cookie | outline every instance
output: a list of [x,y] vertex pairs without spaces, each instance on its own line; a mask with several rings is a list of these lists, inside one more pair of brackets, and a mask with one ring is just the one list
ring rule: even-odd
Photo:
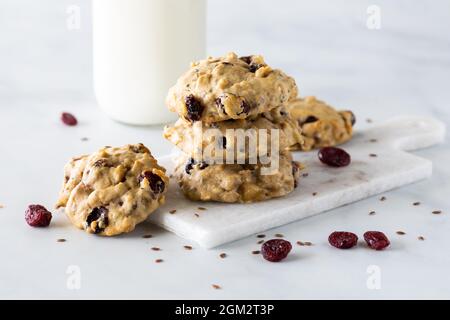
[[178,79],[177,83],[169,91],[166,101],[168,107],[171,111],[176,112],[187,121],[217,122],[232,119],[244,119],[250,116],[269,111],[275,107],[284,105],[289,101],[296,98],[298,93],[295,80],[279,70],[273,69],[265,63],[263,57],[257,55],[245,57],[238,57],[234,52],[219,58],[209,58],[192,64],[190,69]]
[[287,107],[292,118],[297,121],[301,128],[304,139],[303,145],[298,144],[291,148],[291,150],[299,150],[308,151],[317,148],[339,145],[351,139],[353,132],[353,127],[356,121],[354,114],[350,111],[338,111],[324,102],[319,100],[312,96],[301,99],[297,99],[291,102]]
[[112,236],[132,231],[136,225],[143,221],[164,202],[169,180],[165,173],[165,169],[158,165],[148,149],[143,144],[135,144],[122,147],[105,147],[92,154],[74,158],[65,166],[65,176],[63,186],[56,207],[64,207],[66,213],[70,220],[75,226],[88,232],[105,236]]
[[164,137],[177,146],[185,153],[197,160],[222,160],[222,162],[229,159],[235,161],[241,159],[256,159],[260,154],[265,155],[270,154],[273,150],[277,153],[297,144],[302,146],[303,142],[303,137],[298,123],[291,118],[285,108],[279,107],[265,113],[245,119],[237,120],[228,120],[220,122],[212,123],[197,122],[193,123],[180,119],[173,125],[164,127]]
[[271,165],[255,164],[217,164],[209,165],[205,162],[197,162],[185,154],[180,155],[176,162],[175,175],[181,189],[187,198],[196,201],[213,201],[231,203],[248,203],[266,200],[273,198],[284,196],[293,191],[297,184],[301,167],[299,163],[292,160],[292,155],[288,152],[283,152],[279,157],[278,168],[269,174],[264,174],[264,168],[267,169]]

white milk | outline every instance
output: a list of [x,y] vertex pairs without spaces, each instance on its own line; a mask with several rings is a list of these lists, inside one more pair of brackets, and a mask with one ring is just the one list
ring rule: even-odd
[[206,0],[93,0],[93,40],[94,88],[99,105],[110,117],[118,121],[137,125],[166,123],[175,119],[177,115],[168,111],[164,102],[169,88],[174,85],[178,77],[187,70],[191,61],[205,58],[205,48]]

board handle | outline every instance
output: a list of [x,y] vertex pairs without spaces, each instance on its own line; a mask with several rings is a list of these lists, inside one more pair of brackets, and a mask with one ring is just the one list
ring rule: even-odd
[[446,133],[446,127],[444,123],[434,118],[414,116],[403,116],[393,118],[373,128],[367,130],[368,135],[372,136],[383,143],[391,145],[393,148],[406,151],[412,151],[432,146],[444,142]]

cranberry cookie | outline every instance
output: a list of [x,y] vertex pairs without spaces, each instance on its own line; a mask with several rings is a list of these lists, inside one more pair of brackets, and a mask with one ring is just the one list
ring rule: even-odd
[[[279,107],[265,113],[245,119],[237,120],[230,120],[212,123],[197,122],[193,123],[180,119],[173,125],[164,127],[164,137],[180,148],[184,152],[190,155],[197,160],[232,159],[236,160],[243,159],[256,159],[259,154],[266,155],[270,154],[272,149],[277,153],[286,149],[292,145],[303,145],[303,137],[298,123],[291,118],[285,108]],[[272,133],[274,137],[272,142]]]
[[254,164],[219,164],[209,165],[205,162],[199,162],[194,160],[184,153],[177,160],[175,174],[181,189],[187,198],[197,201],[213,201],[231,203],[248,203],[261,201],[286,195],[293,191],[297,184],[301,167],[299,163],[292,160],[292,155],[288,152],[283,152],[279,157],[278,168],[270,174],[264,174],[263,168],[268,168],[270,165]]
[[107,236],[112,236],[132,231],[138,223],[143,221],[164,202],[169,179],[165,174],[165,169],[158,165],[148,149],[142,143],[118,148],[106,147],[93,154],[72,159],[65,167],[65,179],[56,207],[65,207],[65,212],[74,225],[91,233]]
[[190,69],[179,78],[175,86],[170,89],[166,101],[169,109],[188,121],[217,122],[232,119],[243,119],[253,115],[269,111],[275,107],[280,106],[297,97],[298,92],[295,80],[279,70],[273,69],[265,63],[263,57],[257,55],[245,57],[238,57],[234,52],[219,58],[209,58],[192,64]]
[[309,151],[316,148],[339,145],[351,139],[353,132],[353,127],[356,121],[354,114],[350,111],[338,111],[328,105],[324,102],[319,100],[312,96],[301,99],[297,99],[289,103],[287,107],[292,118],[297,121],[301,128],[304,139],[303,145],[298,144],[291,148],[291,150],[296,150]]

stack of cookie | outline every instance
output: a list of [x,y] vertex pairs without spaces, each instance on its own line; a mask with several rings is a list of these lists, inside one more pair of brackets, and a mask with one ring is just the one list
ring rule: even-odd
[[181,155],[177,156],[175,174],[181,189],[187,197],[193,200],[229,202],[249,202],[260,201],[283,196],[289,193],[295,188],[299,174],[299,164],[293,161],[288,148],[295,145],[302,145],[303,139],[298,122],[292,119],[286,109],[286,105],[298,97],[297,87],[294,80],[281,71],[270,68],[261,56],[238,57],[234,52],[223,57],[206,59],[192,64],[190,69],[180,77],[175,86],[170,89],[167,100],[169,110],[179,113],[180,118],[174,125],[165,127],[164,136],[183,151]]

